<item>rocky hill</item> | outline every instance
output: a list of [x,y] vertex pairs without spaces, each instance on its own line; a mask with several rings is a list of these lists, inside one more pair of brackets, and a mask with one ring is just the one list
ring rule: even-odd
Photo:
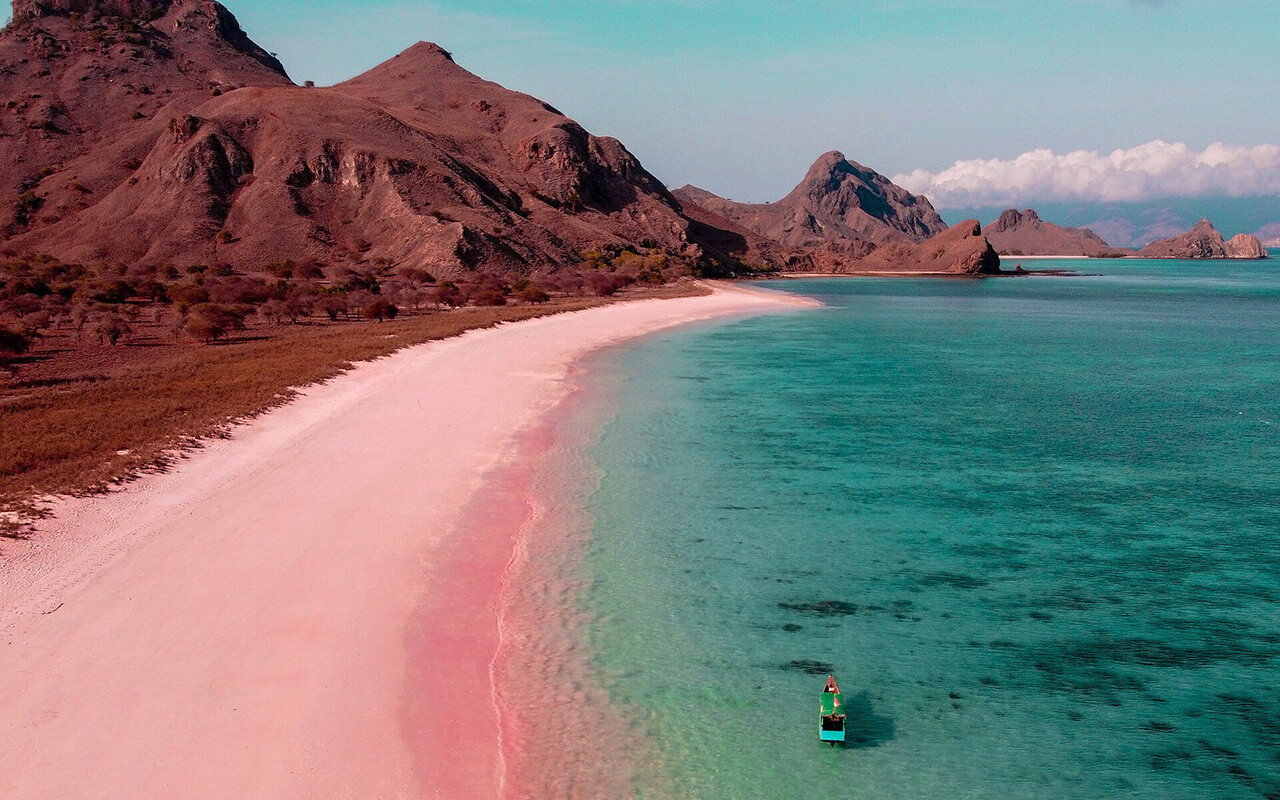
[[[683,257],[691,263],[729,262],[752,249],[741,234],[687,218],[669,192],[615,139],[594,136],[544,102],[475,77],[438,46],[422,43],[353,80],[327,89],[294,86],[277,60],[249,40],[227,8],[211,0],[15,0],[14,20],[0,35],[0,227],[0,251],[11,256],[47,253],[68,262],[219,264],[246,271],[289,258],[327,264],[370,263],[422,265],[444,278],[474,270],[518,273],[579,265],[583,251],[646,247]],[[763,264],[782,255],[756,253]]]
[[1258,239],[1246,234],[1239,234],[1226,241],[1208,219],[1202,219],[1191,231],[1171,238],[1154,241],[1139,251],[1137,256],[1147,258],[1210,259],[1258,259],[1267,258],[1266,250]]
[[985,227],[985,233],[994,248],[1002,255],[1016,256],[1023,255],[1106,256],[1119,255],[1126,251],[1111,246],[1088,228],[1068,228],[1044,221],[1032,208],[1021,211],[1009,209],[1004,211],[996,221]]
[[736,226],[771,241],[787,253],[785,270],[836,273],[879,272],[937,272],[990,274],[999,272],[999,258],[987,243],[976,221],[968,221],[949,229],[925,197],[913,195],[876,172],[832,150],[819,158],[792,192],[778,202],[763,204],[736,203],[694,186],[684,186],[673,193],[687,213],[698,213],[717,220],[721,227]]
[[821,263],[837,264],[866,256],[880,244],[888,242],[919,242],[948,228],[926,198],[912,195],[873,170],[846,159],[843,154],[832,150],[819,158],[792,192],[777,202],[764,204],[744,204],[725,199],[697,187],[685,186],[674,193],[682,203],[693,203],[719,216],[791,249],[810,252]]
[[837,272],[862,272],[892,274],[912,274],[996,275],[1001,273],[1000,258],[985,236],[978,220],[966,220],[925,241],[917,243],[893,242],[880,246],[859,263],[840,268]]

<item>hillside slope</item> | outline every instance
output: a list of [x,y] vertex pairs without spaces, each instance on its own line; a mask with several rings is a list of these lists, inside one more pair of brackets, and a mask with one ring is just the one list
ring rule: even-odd
[[14,22],[0,34],[0,99],[10,111],[0,126],[0,221],[7,236],[0,248],[6,255],[50,254],[69,262],[221,264],[246,271],[289,258],[328,264],[371,263],[424,265],[445,278],[476,270],[505,273],[578,266],[586,249],[656,248],[694,263],[731,256],[716,244],[725,232],[700,222],[695,231],[668,190],[617,140],[594,136],[548,104],[469,74],[437,45],[421,43],[364,74],[332,88],[295,87],[277,61],[247,38],[229,11],[212,0],[17,0]]

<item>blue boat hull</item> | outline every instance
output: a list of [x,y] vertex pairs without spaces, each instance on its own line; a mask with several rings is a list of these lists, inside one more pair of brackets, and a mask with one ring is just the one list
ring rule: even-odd
[[845,742],[845,731],[841,730],[824,730],[820,728],[820,740],[826,742]]

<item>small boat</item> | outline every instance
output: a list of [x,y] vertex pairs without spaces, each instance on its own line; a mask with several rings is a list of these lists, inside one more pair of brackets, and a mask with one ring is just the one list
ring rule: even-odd
[[820,723],[819,728],[820,740],[828,743],[833,747],[845,741],[846,716],[843,696],[833,675],[828,675],[826,684],[820,696]]

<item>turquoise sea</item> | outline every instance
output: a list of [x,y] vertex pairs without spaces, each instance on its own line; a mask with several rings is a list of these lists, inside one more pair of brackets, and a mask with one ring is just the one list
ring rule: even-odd
[[[770,282],[764,287],[816,297],[825,307],[679,329],[596,357],[592,372],[606,387],[612,411],[588,452],[601,481],[587,503],[594,528],[578,571],[592,678],[648,746],[637,760],[637,798],[1153,798],[1280,798],[1280,262],[1090,261],[1027,262],[1024,267],[1074,269],[1090,275],[971,280],[861,278]],[[834,750],[816,740],[818,694],[830,670],[851,702],[850,744]]]

